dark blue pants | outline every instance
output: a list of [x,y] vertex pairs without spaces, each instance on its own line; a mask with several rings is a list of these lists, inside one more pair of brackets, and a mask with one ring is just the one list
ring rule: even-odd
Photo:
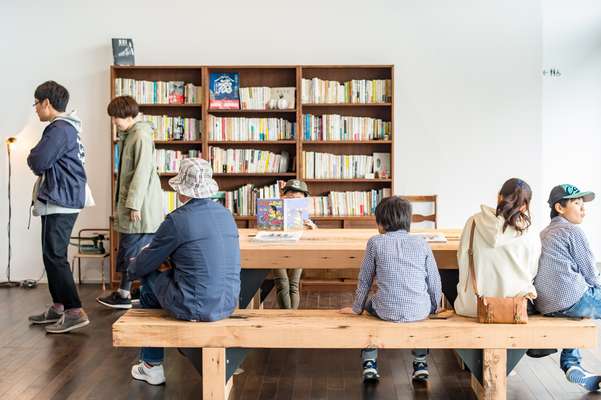
[[49,290],[51,294],[53,302],[62,304],[66,310],[81,307],[81,302],[75,284],[68,259],[67,252],[70,238],[78,213],[70,214],[52,214],[41,217],[42,227],[42,252],[44,265],[48,279]]

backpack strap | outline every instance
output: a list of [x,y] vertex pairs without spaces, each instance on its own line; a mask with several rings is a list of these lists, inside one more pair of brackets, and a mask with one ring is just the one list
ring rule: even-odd
[[[473,245],[475,230],[475,222],[473,219],[470,231],[470,238],[468,250],[469,262],[469,267],[468,274],[472,284],[475,295],[479,298],[476,281],[475,272],[474,262]],[[466,280],[465,290],[463,291],[467,291],[467,286],[468,284]]]

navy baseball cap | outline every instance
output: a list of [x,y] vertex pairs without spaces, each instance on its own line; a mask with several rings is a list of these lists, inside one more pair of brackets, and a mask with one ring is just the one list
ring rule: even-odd
[[595,197],[595,193],[590,191],[582,192],[576,187],[572,185],[568,184],[563,184],[554,187],[551,191],[549,197],[548,202],[549,206],[553,208],[554,204],[564,199],[573,199],[582,198],[584,202],[588,202],[592,201]]

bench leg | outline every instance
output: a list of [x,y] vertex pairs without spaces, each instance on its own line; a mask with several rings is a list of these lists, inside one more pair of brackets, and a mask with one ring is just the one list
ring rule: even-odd
[[263,309],[263,304],[261,301],[261,292],[260,287],[255,294],[253,298],[253,308],[256,309]]
[[506,388],[507,384],[506,380],[507,370],[507,353],[506,349],[483,349],[483,398],[487,400],[505,400],[507,392]]
[[203,348],[202,353],[202,364],[203,372],[202,374],[203,400],[227,400],[232,386],[232,379],[226,384],[225,378],[226,374],[226,365],[225,348]]

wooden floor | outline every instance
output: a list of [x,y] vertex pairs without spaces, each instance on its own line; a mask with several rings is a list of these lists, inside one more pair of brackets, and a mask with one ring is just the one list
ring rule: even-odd
[[[42,327],[28,326],[27,315],[41,311],[50,300],[46,285],[32,290],[19,289],[0,289],[0,344],[0,399],[201,399],[201,380],[186,359],[173,350],[168,350],[165,358],[167,385],[156,387],[130,379],[130,366],[137,361],[137,351],[133,349],[116,349],[111,347],[111,325],[121,313],[102,308],[93,299],[101,293],[98,285],[81,286],[80,291],[85,308],[91,318],[91,324],[78,332],[64,335],[46,335]],[[243,364],[245,372],[236,378],[234,398],[239,399],[457,399],[474,399],[469,386],[469,375],[459,369],[450,350],[433,350],[429,360],[431,377],[429,385],[415,388],[410,382],[411,358],[409,351],[399,350],[381,351],[379,362],[382,379],[378,385],[366,387],[362,384],[359,352],[352,350],[255,350]],[[558,354],[553,356],[536,360],[525,357],[508,380],[510,399],[535,400],[601,399],[601,394],[589,394],[575,385],[568,383],[558,367]],[[330,293],[308,293],[302,298],[301,308],[335,308],[350,305],[351,294]],[[584,352],[584,366],[596,371],[601,371],[601,352],[597,349]],[[274,304],[273,293],[268,299],[267,304]]]

